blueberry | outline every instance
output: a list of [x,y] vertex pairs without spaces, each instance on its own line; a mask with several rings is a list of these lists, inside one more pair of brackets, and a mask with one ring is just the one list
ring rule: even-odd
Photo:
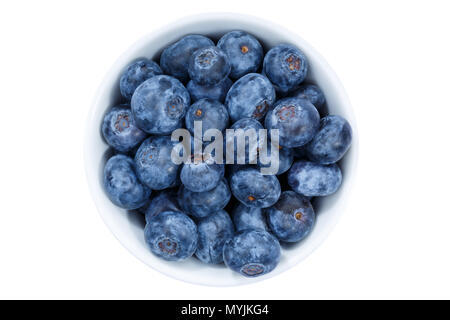
[[159,135],[169,134],[174,130],[182,126],[182,120],[185,114],[186,110],[190,103],[190,97],[188,92],[181,82],[172,77],[164,75],[159,75],[151,78],[143,83],[138,87],[133,95],[131,102],[131,107],[137,126],[148,133]]
[[158,137],[150,137],[142,143],[136,154],[135,159],[137,169],[137,173],[140,180],[153,190],[160,190],[176,186],[178,182],[177,180],[178,176],[179,166],[175,164],[171,161],[171,153],[175,144],[169,136],[162,136]]
[[285,93],[290,91],[304,81],[307,75],[308,69],[308,63],[305,55],[298,49],[292,45],[280,44],[269,50],[264,59],[263,66],[263,72],[275,86],[278,91]]
[[137,127],[131,113],[131,111],[128,105],[120,105],[112,108],[105,116],[102,125],[102,134],[106,141],[111,147],[120,152],[129,152],[146,138],[146,133]]
[[[228,132],[225,137],[225,144],[229,146],[231,151],[231,144],[233,144],[234,156],[234,163],[241,164],[257,164],[258,150],[259,144],[263,144],[266,143],[266,136],[260,136],[260,130],[264,129],[260,122],[252,118],[243,118],[232,125],[230,129],[234,130],[234,134],[232,135]],[[254,130],[256,140],[251,143],[249,138],[246,138],[245,132],[249,130]],[[241,149],[244,153],[238,152],[238,145],[240,145],[240,141],[245,142],[245,150]],[[223,150],[226,151],[226,145]]]
[[281,191],[280,184],[276,176],[266,175],[262,175],[258,169],[252,168],[243,168],[233,173],[231,176],[230,186],[233,194],[239,201],[248,206],[252,207],[263,208],[272,206],[279,198]]
[[200,220],[197,225],[198,231],[198,241],[197,250],[195,253],[196,257],[202,262],[212,264],[218,264],[223,262],[223,248],[225,243],[233,237],[234,233],[234,226],[227,212],[221,210]]
[[343,118],[339,116],[333,115],[331,116],[327,116],[321,119],[320,124],[320,128],[318,132],[312,140],[306,147],[307,155],[311,161],[322,164],[331,164],[340,160],[350,147],[352,138],[352,130],[350,124]]
[[272,110],[270,110],[265,119],[265,126],[268,130],[279,129],[279,145],[290,148],[299,147],[309,142],[315,135],[319,129],[320,117],[317,109],[308,100],[297,98],[285,98],[277,102]]
[[186,215],[180,212],[169,211],[165,211],[152,218],[150,222],[146,226],[144,232],[146,242],[149,246],[151,251],[157,256],[169,261],[180,261],[192,256],[197,248],[198,236],[196,224]]
[[[267,155],[270,159],[274,158],[272,161],[277,161],[278,163],[278,170],[275,175],[280,175],[288,171],[290,168],[294,160],[294,155],[291,149],[279,146],[277,147],[279,150],[278,154],[278,158],[274,157],[276,156],[271,153],[272,148],[276,148],[276,146],[273,146],[272,143],[268,143],[268,146]],[[260,156],[258,159],[258,165],[260,168],[273,166],[272,162],[267,163],[269,164],[263,164],[260,160]]]
[[193,102],[206,98],[218,101],[224,103],[226,95],[233,83],[228,77],[215,86],[203,86],[196,83],[192,80],[188,82],[186,87],[190,95]]
[[250,73],[257,72],[261,64],[263,57],[263,49],[261,45],[255,37],[243,31],[232,31],[225,34],[218,42],[217,46],[227,54],[231,67],[230,77],[234,79],[240,78],[246,74]]
[[246,230],[238,233],[229,241],[225,244],[223,254],[225,264],[231,269],[247,277],[254,277],[263,275],[269,273],[278,265],[281,254],[281,250],[279,242],[274,236],[267,232],[262,230]]
[[110,200],[116,205],[122,208],[130,210],[137,209],[145,204],[148,200],[151,193],[150,189],[139,181],[136,175],[136,169],[134,161],[130,158],[124,155],[115,155],[108,160],[104,169],[103,182],[106,193]]
[[186,188],[194,192],[203,192],[211,190],[217,186],[221,180],[224,175],[224,165],[218,164],[214,162],[212,158],[200,160],[194,158],[192,162],[188,163],[184,163],[180,175],[181,181]]
[[314,197],[315,196],[325,196],[330,195],[336,192],[340,186],[342,181],[342,176],[340,168],[336,164],[328,165],[322,165],[307,161],[299,161],[294,163],[288,173],[288,183],[294,191],[302,195]]
[[210,86],[216,85],[227,78],[230,72],[231,68],[226,55],[222,50],[214,46],[210,46],[199,49],[193,53],[189,61],[188,71],[191,79],[199,85]]
[[310,202],[307,198],[292,191],[284,191],[281,195],[277,203],[272,207],[265,209],[268,223],[273,233],[280,241],[289,242],[297,242],[305,238],[309,233],[314,225],[315,217],[315,212]]
[[266,217],[261,208],[254,208],[246,206],[241,203],[235,207],[232,213],[233,221],[235,225],[236,231],[241,231],[249,229],[258,229],[262,230],[269,231],[266,221]]
[[120,79],[120,91],[123,97],[129,101],[131,98],[137,87],[145,81],[156,75],[160,75],[163,73],[159,65],[155,62],[144,58],[137,61],[128,66],[125,71],[122,75]]
[[210,129],[216,129],[222,131],[228,126],[229,120],[228,112],[223,104],[217,101],[208,99],[203,99],[198,101],[191,105],[187,111],[185,121],[187,129],[194,135],[194,121],[202,121],[202,134],[204,135],[205,132]]
[[275,91],[272,85],[268,79],[262,75],[254,73],[251,73],[244,76],[234,83],[228,92],[225,100],[225,104],[228,110],[231,119],[234,122],[242,118],[249,117],[259,120],[263,118],[276,99]]
[[201,35],[189,35],[184,37],[175,43],[168,47],[162,52],[160,62],[161,66],[165,73],[173,76],[183,82],[187,81],[189,76],[188,73],[188,66],[191,55],[198,49],[214,45],[213,41],[206,37]]
[[150,201],[145,210],[145,218],[147,223],[149,223],[150,219],[165,211],[171,211],[182,212],[178,205],[176,192],[172,189],[166,189],[153,196]]
[[202,218],[221,210],[227,205],[231,198],[231,193],[225,178],[222,178],[216,187],[211,190],[204,192],[193,192],[181,185],[178,194],[179,203],[184,212],[198,218]]
[[293,96],[300,98],[309,100],[316,108],[319,112],[321,115],[325,115],[326,112],[325,107],[326,99],[325,101],[325,96],[321,89],[317,86],[312,84],[303,84],[294,92]]

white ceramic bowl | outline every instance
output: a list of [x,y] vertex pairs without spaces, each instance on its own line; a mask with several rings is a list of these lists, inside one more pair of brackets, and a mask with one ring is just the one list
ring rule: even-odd
[[[296,265],[317,248],[332,230],[342,213],[355,177],[358,149],[358,138],[354,115],[346,94],[336,75],[322,57],[306,42],[296,34],[268,21],[250,16],[234,14],[203,14],[182,19],[150,34],[131,46],[113,65],[99,88],[87,121],[84,156],[88,182],[96,205],[105,223],[121,243],[125,247],[142,262],[168,276],[192,283],[214,286],[231,286],[245,284],[266,279],[277,275]],[[266,49],[281,43],[290,43],[301,49],[307,56],[310,66],[308,81],[318,84],[325,93],[330,114],[337,114],[346,118],[353,127],[354,137],[352,146],[340,164],[343,174],[343,184],[337,193],[316,202],[317,217],[315,226],[311,234],[303,241],[282,250],[281,260],[277,268],[271,273],[261,277],[249,279],[231,271],[224,266],[214,266],[203,264],[194,258],[181,262],[167,262],[154,256],[147,247],[143,235],[144,221],[139,215],[128,213],[112,204],[103,191],[102,182],[103,167],[106,160],[108,147],[101,136],[100,126],[106,110],[117,103],[120,99],[119,88],[119,77],[126,66],[138,57],[157,58],[165,47],[187,34],[204,34],[216,40],[225,33],[237,29],[246,31],[257,37]]]

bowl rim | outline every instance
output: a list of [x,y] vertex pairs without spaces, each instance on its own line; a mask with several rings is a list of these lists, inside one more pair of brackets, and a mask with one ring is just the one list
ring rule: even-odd
[[[96,92],[86,119],[83,149],[83,154],[86,178],[89,186],[90,193],[99,214],[103,221],[114,236],[133,256],[153,269],[169,277],[192,284],[215,287],[225,287],[246,285],[271,278],[292,268],[306,258],[319,247],[331,233],[343,214],[356,180],[359,151],[359,138],[355,113],[348,96],[340,80],[334,71],[321,54],[295,32],[269,20],[252,15],[221,12],[190,15],[169,23],[148,33],[136,41],[123,52],[112,64],[103,78]],[[107,82],[116,74],[115,66],[122,64],[127,57],[129,52],[135,51],[138,47],[159,35],[194,23],[199,23],[213,20],[230,22],[244,20],[249,24],[260,26],[268,25],[278,33],[283,33],[296,40],[296,43],[302,43],[302,48],[307,47],[309,52],[315,55],[316,62],[320,63],[322,69],[326,70],[326,75],[333,84],[341,102],[350,116],[346,119],[352,124],[353,136],[351,150],[347,155],[350,168],[346,174],[346,190],[339,195],[338,203],[340,210],[333,222],[323,233],[324,235],[312,245],[308,246],[308,251],[300,258],[290,262],[281,270],[267,274],[261,277],[253,278],[240,277],[243,280],[227,284],[221,284],[198,281],[188,280],[178,275],[171,274],[150,264],[141,257],[131,245],[122,239],[112,224],[108,216],[100,206],[100,202],[105,201],[100,197],[97,177],[98,169],[90,160],[91,137],[93,132],[99,132],[98,125],[94,120],[101,98],[104,94]]]

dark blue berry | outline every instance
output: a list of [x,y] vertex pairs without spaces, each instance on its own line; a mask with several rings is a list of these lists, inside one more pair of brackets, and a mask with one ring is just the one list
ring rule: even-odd
[[275,101],[276,96],[274,88],[268,79],[262,75],[254,73],[251,73],[244,76],[234,83],[228,92],[225,101],[226,106],[231,119],[235,122],[242,118],[254,118],[258,120],[262,119]]
[[111,147],[120,152],[129,152],[146,138],[147,134],[136,126],[134,118],[128,105],[122,105],[114,107],[108,111],[104,118],[102,125],[102,134],[106,141]]
[[322,165],[307,161],[299,161],[294,163],[288,173],[288,183],[294,191],[302,195],[310,197],[321,196],[327,196],[336,192],[342,183],[342,176],[340,168],[336,164],[326,165]]
[[228,113],[224,105],[218,101],[207,99],[203,99],[198,101],[191,105],[187,111],[185,121],[187,129],[194,135],[194,121],[201,121],[202,125],[202,136],[208,129],[216,129],[222,131],[226,129],[228,125],[229,121]]
[[261,276],[270,272],[278,265],[281,254],[281,250],[279,242],[274,236],[267,232],[262,230],[246,230],[240,232],[225,244],[223,254],[225,263],[230,269],[247,277],[254,277]]
[[224,176],[224,165],[215,163],[215,162],[212,158],[204,159],[197,159],[194,157],[190,163],[184,163],[180,175],[181,181],[186,188],[194,192],[203,192],[211,190],[216,187]]
[[103,183],[106,193],[110,200],[116,205],[124,209],[133,210],[142,207],[148,200],[151,193],[150,189],[139,181],[136,175],[136,169],[134,161],[130,158],[124,155],[115,155],[108,160],[104,168]]
[[193,102],[206,98],[218,101],[223,103],[228,92],[233,83],[228,77],[219,83],[213,86],[203,86],[198,84],[192,80],[188,82],[186,87],[190,95]]
[[320,128],[318,132],[312,140],[306,147],[307,155],[311,161],[322,164],[331,164],[340,160],[350,147],[352,139],[352,130],[350,125],[343,117],[332,115],[321,119],[320,124]]
[[267,225],[266,218],[265,214],[261,208],[255,208],[249,207],[241,203],[237,206],[236,206],[232,213],[233,221],[235,225],[236,231],[241,231],[249,229],[258,229],[262,230],[269,231],[269,229]]
[[225,80],[229,75],[231,68],[226,55],[222,50],[214,46],[210,46],[199,49],[193,53],[189,61],[189,65],[188,70],[190,78],[197,84],[205,86],[214,86]]
[[280,44],[269,50],[264,59],[263,66],[263,72],[270,80],[279,92],[284,93],[289,92],[305,80],[308,70],[308,63],[305,55],[298,49],[292,45]]
[[136,154],[135,159],[137,169],[137,173],[140,180],[153,190],[160,190],[176,186],[178,182],[178,176],[179,166],[173,163],[171,159],[171,153],[175,144],[169,136],[162,136],[160,137],[150,137],[142,143]]
[[238,79],[245,75],[245,74],[257,72],[262,62],[263,56],[263,49],[261,45],[255,37],[243,31],[232,31],[225,34],[218,42],[217,46],[227,54],[231,67],[230,77],[234,79]]
[[268,223],[273,233],[280,241],[289,242],[297,242],[305,238],[309,233],[314,225],[315,217],[315,212],[310,202],[307,198],[292,191],[284,191],[281,195],[277,203],[269,208],[265,209]]
[[160,192],[155,195],[154,194],[145,209],[145,217],[147,224],[152,217],[156,216],[162,212],[167,211],[181,211],[178,205],[177,199],[177,195],[174,189],[167,189]]
[[122,75],[120,79],[120,91],[123,97],[129,101],[131,98],[137,87],[145,81],[156,75],[160,75],[163,73],[159,65],[155,62],[144,58],[137,61],[128,66],[124,73]]
[[214,45],[213,41],[206,37],[201,35],[188,35],[168,47],[162,52],[160,62],[161,66],[165,73],[177,78],[178,79],[183,82],[187,81],[189,77],[188,70],[189,60],[192,54],[198,49]]
[[151,251],[157,256],[169,261],[179,261],[191,257],[197,249],[198,236],[196,224],[186,215],[180,212],[169,211],[165,211],[152,218],[150,222],[146,226],[144,232],[146,242],[149,246]]
[[269,207],[276,203],[281,193],[281,189],[280,184],[276,176],[270,175],[262,175],[258,169],[248,167],[236,171],[231,175],[230,186],[233,194],[239,201],[248,206],[253,207],[262,208]]
[[198,229],[198,243],[197,250],[195,253],[196,257],[202,262],[212,264],[218,264],[223,262],[223,248],[225,243],[233,237],[234,233],[234,226],[227,212],[221,210],[201,219],[200,219],[197,225]]
[[178,194],[179,203],[184,212],[198,218],[202,218],[221,210],[227,205],[231,198],[231,193],[225,178],[222,178],[216,187],[211,190],[204,192],[194,192],[181,185]]
[[309,100],[316,108],[323,117],[326,113],[325,104],[326,103],[325,96],[321,89],[317,86],[312,84],[303,84],[294,92],[293,96],[300,98]]
[[159,135],[170,134],[174,130],[181,127],[183,118],[187,109],[190,104],[190,97],[188,92],[181,82],[172,77],[164,75],[159,75],[151,78],[143,83],[138,87],[133,95],[131,102],[131,107],[137,126],[148,133]]
[[265,119],[265,126],[268,130],[279,129],[279,144],[284,147],[292,148],[302,146],[310,141],[315,135],[319,129],[320,117],[316,108],[308,100],[297,98],[285,98],[277,102],[272,110],[270,110]]

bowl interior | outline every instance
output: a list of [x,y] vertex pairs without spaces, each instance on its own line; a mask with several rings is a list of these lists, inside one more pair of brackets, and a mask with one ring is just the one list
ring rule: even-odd
[[[252,17],[233,14],[209,14],[186,18],[153,33],[137,42],[116,61],[100,87],[88,120],[85,145],[85,162],[88,180],[94,200],[101,215],[107,225],[122,244],[139,259],[153,268],[169,276],[192,283],[217,286],[227,286],[243,284],[262,280],[281,273],[295,265],[311,253],[325,238],[333,228],[342,212],[355,175],[357,152],[357,136],[355,119],[347,97],[337,77],[320,55],[303,40],[293,33],[269,22]],[[141,215],[123,210],[112,204],[104,193],[102,186],[102,174],[105,161],[111,156],[111,152],[101,136],[100,128],[103,117],[107,110],[121,101],[119,90],[119,79],[122,72],[127,65],[138,58],[143,57],[158,59],[162,49],[187,34],[204,34],[216,40],[225,33],[235,29],[245,30],[258,38],[266,49],[281,43],[289,43],[297,46],[305,53],[310,63],[308,81],[320,85],[326,96],[329,114],[338,114],[348,119],[354,130],[354,141],[349,151],[340,163],[343,175],[343,184],[337,193],[331,196],[315,200],[314,204],[317,214],[316,224],[312,233],[302,242],[284,247],[279,266],[270,274],[257,278],[247,279],[231,271],[222,265],[216,266],[206,265],[193,258],[183,262],[167,262],[154,256],[148,249],[143,237],[144,220]]]

